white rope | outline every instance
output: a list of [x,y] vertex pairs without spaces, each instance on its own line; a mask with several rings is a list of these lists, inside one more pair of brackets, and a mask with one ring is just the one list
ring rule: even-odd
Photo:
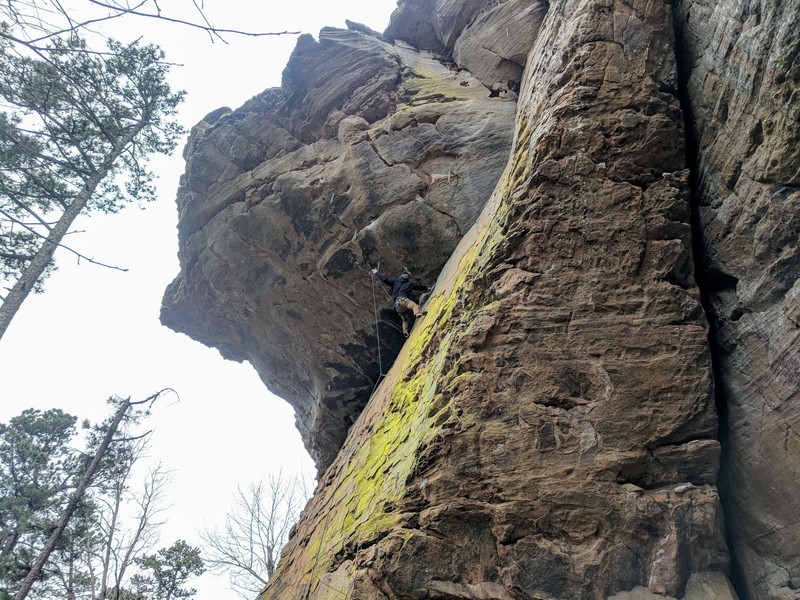
[[382,366],[381,346],[379,330],[379,318],[375,290],[375,281],[376,277],[372,273],[371,281],[374,312],[376,330],[377,348],[379,367],[379,376],[376,382],[376,388],[384,374]]

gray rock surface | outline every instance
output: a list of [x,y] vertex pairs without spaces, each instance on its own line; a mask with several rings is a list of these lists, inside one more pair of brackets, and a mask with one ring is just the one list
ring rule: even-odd
[[385,34],[391,38],[405,41],[416,47],[451,56],[457,65],[468,70],[495,93],[504,95],[510,91],[514,96],[518,90],[528,53],[533,44],[549,5],[548,0],[400,0]]
[[[319,468],[327,467],[341,444],[348,427],[364,405],[380,372],[369,266],[378,265],[390,275],[409,269],[420,281],[431,283],[490,195],[505,164],[513,132],[514,102],[490,97],[490,91],[468,73],[452,70],[430,56],[401,45],[391,46],[368,32],[324,29],[318,42],[309,36],[301,37],[284,73],[282,87],[262,93],[235,111],[216,111],[194,128],[185,152],[188,165],[178,193],[181,273],[165,293],[162,322],[220,350],[229,359],[251,361],[269,388],[295,406],[298,427]],[[387,369],[402,343],[398,319],[379,284],[376,290],[383,366]]]
[[467,69],[488,87],[499,92],[510,90],[517,93],[527,59],[527,55],[537,36],[548,7],[547,0],[508,0],[489,8],[476,17],[474,21],[464,30],[455,43],[453,56],[457,63]]
[[702,244],[703,280],[714,325],[714,341],[718,356],[718,383],[724,418],[723,441],[726,448],[722,482],[733,553],[740,566],[741,583],[752,599],[800,599],[800,315],[800,255],[798,249],[800,215],[800,3],[789,1],[756,2],[684,0],[680,17],[687,72],[687,93],[696,134],[698,218]]
[[492,4],[491,0],[399,0],[397,9],[393,13],[388,27],[385,33],[389,38],[405,41],[418,48],[445,54],[452,52],[457,38],[478,12],[486,9]]

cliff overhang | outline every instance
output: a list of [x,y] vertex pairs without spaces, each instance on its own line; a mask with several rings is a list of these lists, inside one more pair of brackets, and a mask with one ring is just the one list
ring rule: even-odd
[[[797,218],[800,199],[800,46],[790,25],[799,19],[797,3],[688,0],[677,2],[558,0],[552,2],[405,0],[382,36],[359,26],[300,40],[281,89],[266,92],[238,110],[213,114],[197,127],[187,150],[187,174],[180,193],[182,273],[167,293],[164,320],[236,358],[251,360],[271,388],[298,408],[298,425],[324,472],[264,598],[684,598],[736,598],[728,574],[742,598],[794,599],[800,586],[797,508],[800,412]],[[376,337],[368,267],[378,263],[390,273],[408,269],[425,282],[439,278],[425,317],[404,345],[396,316],[384,303]],[[470,180],[477,157],[484,180]],[[376,360],[378,336],[386,363]]]

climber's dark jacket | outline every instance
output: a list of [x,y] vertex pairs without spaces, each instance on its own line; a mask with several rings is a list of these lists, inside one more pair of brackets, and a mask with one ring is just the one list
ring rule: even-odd
[[396,305],[398,299],[403,297],[410,298],[410,293],[414,290],[427,291],[427,287],[413,280],[405,273],[401,275],[396,279],[390,278],[376,271],[375,275],[383,283],[392,288],[391,295],[394,304]]

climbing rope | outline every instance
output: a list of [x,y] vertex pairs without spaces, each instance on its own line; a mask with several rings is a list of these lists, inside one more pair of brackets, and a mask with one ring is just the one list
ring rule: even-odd
[[[346,598],[351,598],[349,593],[335,588],[322,579],[320,575],[314,575],[317,568],[324,543],[328,534],[331,512],[328,508],[324,521],[317,548],[310,573],[310,577],[303,591],[299,592],[302,600],[309,600],[313,584],[320,584]],[[371,398],[381,381],[387,374],[383,371],[379,323],[380,322],[377,304],[377,296],[375,290],[375,283],[376,277],[370,272],[374,315],[375,320],[379,374],[369,398]],[[356,449],[356,445],[351,443],[346,455],[341,462],[341,466],[333,482],[329,487],[332,498],[342,485],[346,469],[349,464]],[[343,542],[343,533],[344,521],[335,537],[339,543]],[[363,420],[366,411],[361,411],[352,427],[357,428],[359,423]],[[393,299],[383,286],[380,286],[388,298]],[[349,493],[353,493],[352,488]]]
[[[303,589],[298,590],[299,598],[303,600],[309,600],[314,583],[320,584],[346,598],[350,597],[349,593],[338,589],[325,582],[320,576],[315,573],[328,532],[331,513],[329,509],[326,513],[316,552],[313,561],[309,579]],[[379,316],[377,304],[377,296],[375,290],[375,275],[370,273],[374,314],[375,320],[379,374],[371,393],[370,398],[386,374],[383,370],[379,324]],[[337,490],[341,487],[346,469],[356,449],[355,445],[351,444],[337,474],[334,482],[330,485],[331,495],[335,495]],[[356,427],[359,422],[364,418],[364,411],[359,415],[352,427]],[[336,537],[340,543],[343,539],[343,532],[341,527]],[[381,288],[391,301],[391,297],[381,285]]]
[[376,277],[372,273],[371,280],[374,313],[376,330],[377,348],[379,367],[379,376],[376,385],[378,384],[384,375],[382,364],[380,335],[379,330],[379,319],[375,289],[375,281]]

